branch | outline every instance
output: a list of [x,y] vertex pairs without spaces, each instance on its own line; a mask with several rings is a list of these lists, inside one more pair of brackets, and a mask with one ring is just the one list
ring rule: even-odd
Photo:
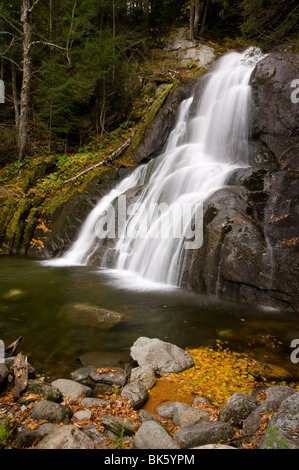
[[33,5],[32,5],[30,9],[28,9],[28,13],[31,14],[36,5],[38,4],[40,0],[36,0]]
[[59,46],[55,44],[44,41],[38,40],[40,41],[34,41],[30,43],[29,48],[34,45],[38,44],[42,44],[48,46],[48,47],[52,47],[62,50],[66,51],[67,50],[63,47]]
[[0,57],[3,59],[8,61],[12,63],[16,66],[18,70],[22,71],[22,68],[12,59],[3,55],[0,52]]
[[12,22],[5,17],[5,15],[1,14],[0,13],[0,18],[1,18],[14,29],[22,36],[23,34],[22,30],[21,30],[15,26]]
[[128,148],[132,141],[138,129],[138,125],[136,128],[127,140],[116,150],[107,158],[104,160],[81,172],[75,176],[63,182],[63,184],[66,184],[70,182],[74,181],[88,172],[96,168],[106,165],[113,160],[123,154],[126,149]]

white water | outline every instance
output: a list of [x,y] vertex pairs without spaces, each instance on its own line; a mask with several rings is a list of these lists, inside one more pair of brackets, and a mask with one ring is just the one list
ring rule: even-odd
[[[84,223],[77,239],[68,252],[61,258],[48,261],[44,264],[61,265],[83,265],[88,263],[102,241],[97,239],[95,229],[96,224],[107,208],[116,202],[118,197],[130,189],[142,186],[137,201],[142,209],[131,216],[114,249],[110,251],[115,269],[134,273],[150,281],[171,285],[179,285],[186,252],[184,241],[190,234],[190,204],[196,210],[208,196],[222,186],[228,173],[234,168],[247,165],[248,151],[250,88],[249,80],[256,62],[261,58],[257,55],[254,61],[247,50],[242,54],[234,52],[221,58],[210,75],[207,84],[196,108],[195,117],[190,117],[190,109],[194,107],[194,96],[186,100],[180,106],[176,124],[168,139],[164,153],[146,165],[138,167],[131,175],[120,182],[117,187],[101,200],[91,212]],[[152,203],[167,204],[167,208],[159,218],[153,216],[149,224],[148,214]],[[157,225],[166,221],[171,230],[169,235],[180,233],[180,236],[157,237],[154,231]],[[149,229],[144,237],[126,236],[127,226],[139,228],[148,224]],[[101,266],[106,267],[106,255]]]

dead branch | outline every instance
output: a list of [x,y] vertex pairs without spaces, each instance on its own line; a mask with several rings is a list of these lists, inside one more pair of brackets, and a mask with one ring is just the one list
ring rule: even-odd
[[75,176],[63,182],[63,184],[68,184],[66,183],[72,182],[78,179],[78,178],[95,169],[102,166],[107,165],[107,164],[123,154],[126,149],[128,148],[132,141],[137,131],[138,127],[137,127],[126,141],[106,159],[92,166],[85,170],[84,170]]

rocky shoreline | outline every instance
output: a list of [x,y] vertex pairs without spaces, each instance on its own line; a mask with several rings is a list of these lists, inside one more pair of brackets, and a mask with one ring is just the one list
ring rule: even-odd
[[141,408],[155,390],[156,378],[190,369],[194,366],[193,357],[186,351],[172,344],[153,338],[140,337],[131,348],[132,368],[97,368],[93,366],[82,367],[72,372],[70,379],[60,378],[49,383],[43,378],[38,379],[32,366],[27,364],[26,388],[17,400],[13,398],[15,383],[14,371],[15,357],[6,358],[4,363],[0,363],[0,448],[15,449],[159,449],[167,450],[190,449],[299,449],[299,391],[295,387],[287,385],[259,386],[250,394],[238,392],[231,395],[222,408],[217,410],[205,397],[196,396],[191,406],[181,401],[167,401],[157,408],[155,415]]

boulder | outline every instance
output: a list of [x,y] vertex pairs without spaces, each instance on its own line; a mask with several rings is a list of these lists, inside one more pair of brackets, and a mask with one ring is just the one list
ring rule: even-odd
[[299,449],[299,439],[298,435],[299,429],[299,392],[297,391],[284,400],[282,402],[276,414],[269,419],[268,424],[268,430],[266,434],[263,438],[260,444],[260,448],[288,448]]
[[161,339],[155,338],[151,339],[146,337],[140,337],[135,342],[131,348],[131,357],[141,366],[146,364],[151,366],[155,371],[163,373],[177,373],[190,368],[195,364],[191,355],[177,346],[160,340]]
[[190,65],[190,64],[194,64],[198,67],[205,67],[211,63],[215,58],[215,50],[209,46],[203,45],[194,48],[190,48],[183,50],[178,51],[177,56],[179,60],[182,67],[186,67]]
[[59,390],[64,398],[68,398],[67,397],[71,400],[76,400],[82,397],[89,396],[90,396],[92,392],[91,388],[74,381],[67,379],[58,379],[54,381],[53,381],[51,385]]
[[58,423],[68,424],[69,420],[73,414],[71,410],[68,406],[61,405],[52,401],[43,400],[38,402],[34,405],[31,415],[31,418],[35,420],[46,420],[55,423],[60,424]]
[[130,401],[131,405],[134,409],[137,409],[141,407],[143,403],[147,400],[149,396],[148,391],[143,382],[137,380],[124,386],[121,392],[121,396],[126,398]]
[[75,426],[74,425],[58,426],[57,424],[57,428],[52,428],[52,432],[44,437],[35,447],[37,449],[94,449],[94,444],[93,440]]
[[171,418],[176,426],[181,428],[188,427],[203,421],[209,421],[210,417],[209,413],[203,410],[190,407],[188,404],[179,402],[173,402],[159,407],[157,411],[160,416],[165,419]]
[[101,308],[95,305],[81,303],[75,304],[69,304],[64,306],[59,313],[59,317],[73,325],[77,325],[82,327],[83,325],[87,325],[92,328],[97,328],[106,330],[111,328],[115,325],[120,322],[122,316],[120,313]]
[[173,438],[178,444],[180,448],[184,449],[195,448],[193,447],[209,444],[216,444],[221,441],[223,443],[228,440],[232,438],[235,433],[235,428],[228,423],[222,422],[200,422],[200,423],[179,430],[174,433]]
[[156,421],[151,420],[143,423],[136,433],[134,439],[134,445],[136,449],[162,449],[166,450],[171,449],[178,449],[177,444],[173,440],[165,429]]
[[27,391],[40,396],[40,397],[50,401],[56,402],[60,402],[62,399],[62,393],[55,387],[50,384],[43,381],[29,379],[28,382],[27,387]]
[[251,396],[244,393],[234,393],[227,401],[222,409],[220,413],[219,420],[222,421],[229,422],[235,426],[238,426],[244,420],[258,407],[258,403],[256,399]]
[[111,368],[113,369],[101,368],[97,369],[91,368],[89,374],[90,377],[94,382],[106,384],[115,386],[119,385],[123,385],[126,381],[126,374],[124,370],[120,368]]
[[130,378],[131,382],[133,382],[137,380],[141,381],[145,386],[147,389],[151,389],[155,384],[156,383],[156,379],[154,370],[150,365],[146,364],[145,365],[137,367],[132,369]]
[[272,413],[277,412],[282,402],[296,393],[296,389],[286,386],[273,386],[265,389],[266,397],[263,403],[258,406],[243,422],[243,430],[245,435],[254,435],[259,429],[261,425],[263,415],[266,413]]

